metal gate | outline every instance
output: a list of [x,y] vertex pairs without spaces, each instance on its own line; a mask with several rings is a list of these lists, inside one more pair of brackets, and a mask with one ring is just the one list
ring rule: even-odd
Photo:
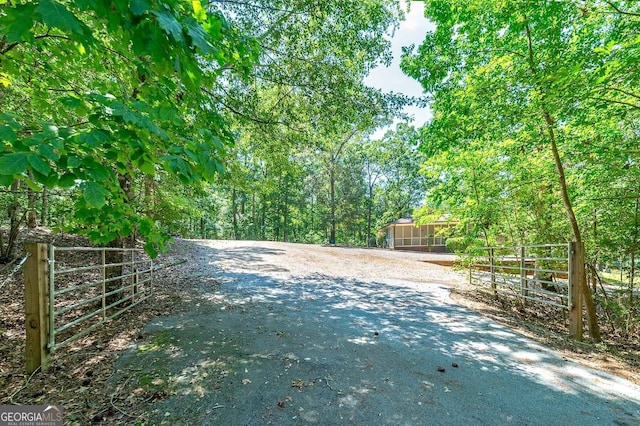
[[[132,308],[150,297],[153,291],[153,261],[141,249],[123,248],[58,247],[50,245],[48,257],[49,287],[49,334],[48,349],[52,352],[89,333],[109,320]],[[107,261],[108,254],[118,259],[115,263]],[[116,270],[117,274],[107,273]]]
[[572,243],[563,244],[546,244],[473,248],[468,251],[469,259],[469,282],[472,284],[488,286],[495,295],[499,293],[518,298],[524,303],[529,302],[541,303],[564,309],[570,310],[573,304],[571,287],[572,267]]
[[24,272],[26,339],[26,370],[29,375],[41,367],[46,370],[48,358],[51,353],[91,332],[111,319],[129,310],[152,296],[154,291],[153,282],[155,271],[185,263],[186,258],[170,263],[156,264],[142,249],[122,248],[69,247],[58,247],[41,243],[25,243],[25,250],[27,254]]

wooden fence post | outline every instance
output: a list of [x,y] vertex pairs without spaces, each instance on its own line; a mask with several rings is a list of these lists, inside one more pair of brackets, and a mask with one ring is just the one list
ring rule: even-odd
[[26,343],[26,371],[29,375],[40,366],[44,371],[47,367],[48,350],[47,346],[49,329],[48,323],[48,260],[47,245],[39,243],[26,243],[25,252],[30,253],[24,268]]
[[569,246],[569,290],[570,294],[569,319],[569,333],[571,338],[578,340],[582,340],[583,336],[583,319],[582,300],[581,285],[584,272],[584,266],[580,267],[584,258],[582,252],[583,246],[572,241]]
[[522,302],[524,307],[527,303],[528,291],[528,284],[526,276],[526,258],[525,260],[526,253],[525,246],[520,246],[520,275]]
[[494,248],[490,248],[490,270],[491,282],[491,286],[493,293],[494,296],[497,296],[496,277],[495,269]]

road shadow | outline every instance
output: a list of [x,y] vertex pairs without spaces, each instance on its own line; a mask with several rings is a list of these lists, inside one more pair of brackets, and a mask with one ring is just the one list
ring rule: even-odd
[[[622,378],[581,366],[503,326],[455,304],[449,297],[448,287],[387,280],[340,279],[320,274],[299,277],[279,278],[249,271],[225,272],[223,266],[214,272],[225,280],[221,288],[208,292],[201,289],[198,300],[186,314],[155,319],[145,330],[145,341],[122,357],[119,368],[134,371],[165,384],[170,397],[154,405],[149,420],[159,424],[453,424],[638,424],[640,420],[640,389]],[[248,248],[206,251],[214,266],[230,260],[248,265],[265,264],[264,254],[284,254],[284,250]]]

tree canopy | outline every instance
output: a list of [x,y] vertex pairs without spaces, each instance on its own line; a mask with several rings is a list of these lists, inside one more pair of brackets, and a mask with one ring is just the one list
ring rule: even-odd
[[[540,243],[566,241],[587,242],[591,261],[608,251],[636,253],[638,181],[637,152],[640,117],[638,82],[640,11],[637,1],[551,1],[543,0],[490,2],[433,0],[426,2],[425,15],[437,25],[420,46],[406,49],[402,65],[406,73],[419,80],[432,99],[434,118],[421,130],[422,150],[429,157],[423,169],[436,183],[426,199],[436,209],[452,211],[463,219],[462,225],[473,230],[468,239],[481,238],[484,245],[507,241],[514,243]],[[619,238],[613,244],[612,235],[630,235],[629,239]]]
[[241,34],[215,8],[206,10],[200,2],[112,1],[45,1],[23,3],[3,2],[0,11],[0,50],[3,112],[1,118],[0,185],[9,186],[16,179],[23,181],[32,189],[51,188],[73,188],[75,228],[99,242],[108,242],[118,236],[129,235],[136,229],[149,239],[149,248],[162,241],[150,220],[136,213],[132,205],[131,181],[166,172],[187,184],[201,178],[212,179],[221,169],[226,149],[234,140],[226,121],[204,90],[216,85],[225,74],[247,75],[257,57],[258,47],[254,40]]
[[[49,218],[57,227],[86,234],[98,244],[135,234],[144,238],[151,253],[162,247],[169,233],[308,240],[324,238],[331,208],[341,221],[354,215],[354,205],[363,205],[364,191],[351,191],[362,184],[353,148],[342,149],[340,140],[358,144],[377,127],[390,121],[407,99],[365,86],[362,80],[375,65],[389,61],[389,35],[403,15],[398,0],[292,2],[261,0],[249,3],[226,1],[121,1],[47,0],[34,2],[2,1],[0,7],[0,97],[3,107],[0,119],[0,183],[13,195],[4,198],[12,225],[21,221],[17,201],[26,193],[30,223],[35,223],[37,209],[44,224]],[[333,201],[329,201],[331,173],[338,171],[334,179]],[[360,228],[358,242],[367,240]],[[251,220],[244,206],[251,203]]]
[[[421,82],[433,100],[434,118],[422,131],[422,149],[429,158],[424,171],[439,182],[427,198],[438,208],[451,209],[474,225],[479,235],[493,242],[502,238],[523,242],[578,238],[590,228],[594,209],[608,209],[614,203],[602,202],[594,192],[611,194],[609,188],[622,186],[636,194],[637,189],[627,180],[638,173],[635,161],[638,125],[638,18],[637,3],[596,1],[586,2],[510,1],[488,4],[484,2],[427,1],[425,14],[438,26],[419,47],[405,50],[403,69]],[[566,209],[568,220],[558,220],[559,209]]]

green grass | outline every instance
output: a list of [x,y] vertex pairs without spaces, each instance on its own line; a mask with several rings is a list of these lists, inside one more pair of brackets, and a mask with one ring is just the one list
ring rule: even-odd
[[621,276],[620,274],[620,270],[610,269],[610,272],[603,272],[605,271],[599,273],[601,278],[608,284],[617,285],[623,287],[627,287],[629,283],[629,274],[625,274],[624,271],[622,275],[622,280],[620,280]]

